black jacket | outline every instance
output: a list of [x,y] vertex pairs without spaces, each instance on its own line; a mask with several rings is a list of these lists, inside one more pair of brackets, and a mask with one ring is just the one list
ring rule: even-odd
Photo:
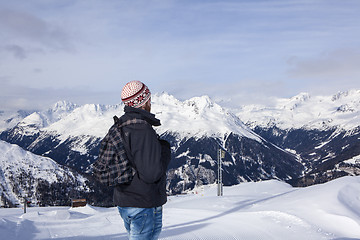
[[136,173],[131,183],[120,185],[114,188],[114,205],[122,207],[137,207],[144,208],[157,207],[165,204],[167,200],[166,191],[166,171],[171,158],[170,145],[167,141],[158,139],[158,136],[152,126],[160,126],[160,120],[156,119],[155,115],[141,109],[125,106],[124,110],[125,114],[118,121],[123,122],[132,119],[141,119],[149,123],[128,125],[123,128],[123,133],[124,141],[130,151],[129,155],[129,159],[136,169]]

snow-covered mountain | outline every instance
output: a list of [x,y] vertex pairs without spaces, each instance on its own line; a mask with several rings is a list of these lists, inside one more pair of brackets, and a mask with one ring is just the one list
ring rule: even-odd
[[360,126],[360,90],[352,90],[344,92],[340,92],[334,95],[328,96],[312,96],[307,93],[301,93],[298,95],[288,99],[273,99],[271,106],[259,105],[250,105],[239,107],[236,111],[239,118],[248,125],[254,127],[271,127],[275,125],[281,129],[297,129],[302,128],[311,129],[326,130],[330,128],[341,128],[345,130],[350,130],[359,126]]
[[[173,150],[173,159],[170,165],[168,187],[170,193],[177,193],[192,188],[196,185],[215,183],[217,168],[217,152],[220,147],[226,151],[224,162],[224,183],[230,185],[245,181],[254,181],[274,178],[286,180],[302,175],[303,167],[297,156],[280,148],[265,140],[250,129],[234,114],[215,103],[208,96],[196,97],[182,102],[167,93],[152,96],[152,111],[162,122],[162,126],[155,128],[159,135],[171,142]],[[80,106],[65,102],[59,102],[50,109],[42,112],[35,112],[25,118],[14,127],[2,132],[0,136],[5,141],[17,144],[34,153],[52,158],[60,164],[69,166],[82,172],[86,171],[95,160],[98,154],[99,144],[101,139],[113,123],[112,116],[123,114],[123,104],[111,106],[88,104]]]
[[213,102],[208,96],[196,97],[190,99],[182,102],[172,96],[165,93],[161,95],[156,95],[152,97],[153,105],[153,111],[162,122],[162,126],[159,127],[158,131],[160,134],[172,132],[177,134],[179,138],[188,138],[192,137],[199,138],[206,136],[211,137],[223,138],[230,133],[231,133],[261,142],[262,141],[260,137],[249,129],[241,120],[228,110]]
[[111,126],[113,114],[116,112],[117,106],[105,106],[90,104],[79,106],[69,102],[62,101],[57,103],[51,108],[45,111],[32,113],[23,119],[14,127],[7,130],[2,133],[3,139],[9,142],[17,144],[36,154],[51,157],[61,164],[76,168],[81,170],[92,162],[97,152],[96,148],[94,156],[90,156],[94,146],[98,145],[100,140],[106,133],[108,126]]
[[[245,181],[255,181],[274,178],[289,181],[296,185],[306,185],[324,181],[344,175],[358,175],[359,167],[352,159],[356,159],[360,154],[359,140],[360,136],[360,122],[359,118],[360,104],[360,91],[354,90],[330,96],[314,96],[304,93],[289,99],[277,99],[274,106],[270,107],[249,105],[229,110],[212,101],[208,96],[195,97],[185,101],[181,101],[166,93],[156,94],[152,97],[152,111],[163,124],[155,129],[161,137],[167,139],[172,145],[172,159],[168,172],[168,189],[170,193],[179,193],[203,184],[215,183],[217,174],[217,152],[220,147],[226,151],[224,162],[224,184],[231,185]],[[113,123],[112,116],[121,116],[123,112],[123,104],[109,106],[105,105],[89,104],[79,106],[68,102],[58,102],[48,110],[30,114],[14,125],[14,123],[0,134],[0,138],[8,142],[16,144],[34,153],[52,158],[57,162],[83,172],[87,171],[98,155],[99,143]]]
[[15,126],[27,116],[31,114],[34,111],[31,111],[19,110],[15,112],[9,111],[0,110],[0,132],[13,127]]
[[[244,125],[240,119],[233,114],[212,101],[208,96],[196,97],[182,102],[170,95],[163,93],[164,94],[152,96],[152,112],[155,113],[157,118],[161,119],[162,125],[156,130],[160,134],[167,132],[176,132],[181,138],[211,136],[223,137],[224,134],[232,132],[240,135],[260,141],[260,138]],[[65,138],[76,136],[88,136],[103,137],[113,122],[113,115],[123,115],[123,104],[110,106],[95,104],[87,104],[82,106],[78,106],[69,102],[62,101],[57,103],[52,107],[46,111],[38,112],[34,112],[20,121],[17,127],[22,130],[31,128],[48,132],[53,132]],[[35,133],[32,129],[28,133]]]
[[91,194],[95,189],[93,184],[89,184],[89,180],[85,177],[75,171],[60,165],[50,158],[39,156],[25,150],[14,144],[10,144],[0,140],[0,193],[0,206],[4,206],[11,207],[23,203],[24,199],[36,205],[67,205],[71,202],[71,198],[77,198],[81,196],[87,196],[91,201]]
[[359,159],[360,153],[360,90],[352,90],[345,92],[340,92],[331,96],[312,96],[306,93],[302,93],[289,99],[275,99],[273,106],[248,105],[237,109],[237,115],[253,130],[264,138],[282,148],[299,155],[303,162],[307,168],[306,174],[293,185],[307,185],[315,183],[325,182],[336,177],[347,175],[358,175],[360,172],[360,166],[350,159]]

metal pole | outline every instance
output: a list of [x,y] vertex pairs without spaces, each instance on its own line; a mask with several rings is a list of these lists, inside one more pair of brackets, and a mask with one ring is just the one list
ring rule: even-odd
[[24,197],[24,215],[26,213],[27,201]]
[[223,191],[222,174],[222,158],[223,154],[222,153],[222,149],[220,148],[218,152],[218,196],[223,196]]
[[222,154],[222,149],[220,149],[220,196],[223,196],[223,184],[222,169],[222,157],[223,159]]
[[217,155],[218,161],[218,170],[217,179],[218,187],[217,192],[217,196],[220,196],[220,148],[219,151],[217,153],[218,157]]

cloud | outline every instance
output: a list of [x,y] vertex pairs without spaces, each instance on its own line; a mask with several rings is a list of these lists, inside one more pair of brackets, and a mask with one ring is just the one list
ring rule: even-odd
[[307,77],[311,78],[315,77],[319,77],[331,79],[337,79],[346,78],[349,76],[360,78],[360,49],[339,49],[334,51],[324,53],[320,56],[310,59],[304,59],[295,57],[288,60],[288,64],[292,67],[289,72],[292,77],[298,77],[302,78]]
[[21,60],[27,58],[27,54],[25,49],[22,47],[18,45],[13,44],[11,45],[7,45],[3,47],[4,50],[9,52],[16,58]]
[[39,88],[28,86],[24,86],[12,84],[7,77],[0,77],[0,110],[10,111],[25,110],[42,110],[48,108],[58,101],[62,101],[64,100],[73,102],[79,104],[86,104],[90,103],[101,104],[116,104],[120,102],[120,93],[112,89],[106,92],[97,91],[81,88],[69,88],[65,87],[61,88]]
[[354,48],[347,48],[345,49],[338,49],[330,52],[326,52],[318,56],[311,58],[306,58],[294,57],[289,59],[288,63],[290,67],[288,71],[289,78],[296,79],[301,82],[304,87],[311,90],[315,93],[323,93],[331,91],[334,92],[339,91],[343,91],[355,88],[360,88],[360,49]]
[[[270,97],[282,95],[288,90],[287,84],[281,81],[266,81],[258,79],[240,79],[237,81],[227,81],[219,79],[219,81],[210,83],[206,81],[170,81],[162,85],[164,90],[182,101],[197,96],[208,95],[215,101],[219,103],[223,106],[235,108],[242,105],[258,103],[268,104]],[[293,96],[289,93],[284,96]]]
[[[110,102],[100,91],[107,92],[116,89],[117,93],[110,94],[114,100],[124,84],[128,81],[136,79],[146,82],[154,92],[166,91],[181,99],[205,94],[217,99],[223,97],[242,102],[261,101],[267,96],[285,97],[325,85],[339,88],[339,81],[347,81],[346,87],[353,88],[360,85],[353,80],[358,79],[359,53],[353,46],[359,46],[359,15],[357,11],[359,4],[355,1],[338,2],[334,1],[251,1],[219,0],[203,1],[141,0],[137,1],[63,0],[48,1],[39,0],[0,2],[0,74],[6,77],[9,83],[7,87],[14,96],[37,99],[41,101],[53,102],[57,93],[62,100],[75,99],[77,90],[82,101],[88,96],[89,102]],[[36,105],[35,100],[28,100]],[[339,90],[330,89],[332,93]]]
[[23,59],[30,53],[56,50],[59,51],[73,51],[74,49],[71,39],[68,33],[62,28],[28,12],[9,9],[0,9],[0,48],[4,49],[12,53],[16,58]]

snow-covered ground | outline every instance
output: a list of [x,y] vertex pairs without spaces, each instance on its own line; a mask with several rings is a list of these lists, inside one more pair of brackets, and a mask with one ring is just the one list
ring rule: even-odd
[[[360,239],[360,177],[344,177],[327,183],[304,188],[293,188],[285,183],[273,180],[254,183],[245,183],[230,187],[224,187],[224,196],[218,198],[216,186],[208,186],[203,189],[199,189],[187,195],[172,196],[164,207],[164,224],[160,239],[217,239],[276,240],[283,239],[290,240],[295,239],[304,240],[333,239],[340,240]],[[60,207],[28,208],[25,215],[22,208],[12,209],[0,209],[0,238],[5,240],[19,239],[69,239],[73,240],[88,239],[127,239],[125,230],[116,208],[104,208],[88,206],[78,208]]]

